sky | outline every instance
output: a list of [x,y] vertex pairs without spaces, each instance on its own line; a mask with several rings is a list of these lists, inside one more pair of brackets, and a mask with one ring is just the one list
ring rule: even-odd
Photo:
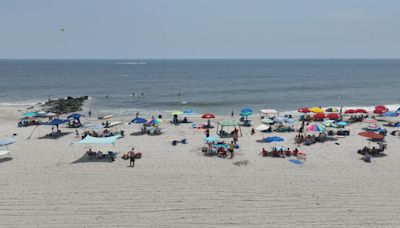
[[129,58],[133,59],[174,58],[400,58],[400,0],[141,0],[14,0],[0,0],[0,58],[42,58],[46,59],[79,58]]

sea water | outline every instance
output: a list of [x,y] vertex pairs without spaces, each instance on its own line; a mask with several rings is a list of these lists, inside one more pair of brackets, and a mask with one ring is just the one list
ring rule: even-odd
[[85,107],[98,111],[128,114],[138,111],[154,112],[174,110],[192,109],[197,113],[211,112],[218,114],[228,114],[233,110],[237,112],[246,107],[254,109],[271,108],[281,111],[294,110],[304,106],[354,106],[361,107],[382,104],[400,104],[400,60],[394,59],[379,60],[365,59],[281,60],[251,60],[123,60],[0,60],[0,103],[9,105],[18,104],[32,104],[50,98],[89,95],[90,99]]

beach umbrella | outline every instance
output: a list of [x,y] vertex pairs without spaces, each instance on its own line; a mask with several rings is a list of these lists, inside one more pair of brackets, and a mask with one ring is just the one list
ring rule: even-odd
[[263,124],[256,127],[257,132],[258,131],[265,131],[271,128],[269,127],[271,126],[268,126]]
[[316,113],[313,117],[315,119],[322,119],[326,118],[326,115],[324,113],[318,112],[320,113]]
[[249,116],[253,114],[252,112],[247,111],[246,112],[242,112],[241,111],[240,116]]
[[149,125],[154,125],[159,124],[163,122],[161,119],[156,119],[154,118],[150,120],[146,123]]
[[243,108],[241,111],[241,113],[249,113],[247,112],[253,113],[253,110],[250,108]]
[[189,109],[185,110],[183,112],[184,115],[192,115],[194,113],[193,110]]
[[332,108],[328,108],[324,111],[329,112],[338,112],[339,110],[337,108],[331,107]]
[[305,128],[309,131],[321,132],[326,130],[326,127],[320,124],[312,124],[314,125],[310,125]]
[[371,118],[367,118],[363,120],[363,122],[368,123],[375,123],[378,121],[375,119]]
[[369,112],[364,109],[356,109],[355,112],[358,113],[367,113]]
[[278,116],[273,119],[274,123],[280,123],[285,122],[285,118],[283,117]]
[[69,119],[71,118],[76,119],[80,119],[81,116],[84,116],[78,113],[74,113],[70,115],[66,118]]
[[274,122],[272,119],[268,118],[264,118],[260,121],[263,123],[268,124],[273,124]]
[[205,113],[207,114],[203,114],[201,117],[201,118],[206,119],[216,118],[215,117],[215,115],[210,113]]
[[334,122],[333,120],[327,120],[323,122],[322,125],[328,127],[335,127],[336,129],[337,126]]
[[340,127],[348,126],[348,122],[342,121],[340,121],[335,124],[338,126],[342,126]]
[[46,113],[46,117],[53,117],[58,115],[56,113],[48,112],[50,113]]
[[36,112],[26,112],[22,115],[24,116],[29,117],[35,117],[36,116]]
[[210,136],[208,138],[207,136],[204,140],[208,143],[213,142],[217,142],[221,139],[218,137],[214,136]]
[[379,131],[381,129],[378,125],[374,124],[370,125],[365,128],[367,131]]
[[56,126],[69,122],[68,120],[60,119],[54,119],[49,122],[44,123],[43,125],[51,125]]
[[375,109],[373,112],[373,113],[378,114],[382,114],[388,111],[385,109]]
[[371,132],[365,131],[367,132],[360,132],[359,135],[365,137],[372,139],[380,140],[384,139],[384,135],[372,132]]
[[16,143],[16,139],[14,138],[6,138],[2,140],[0,140],[0,147],[5,146],[6,146]]
[[395,112],[388,111],[388,112],[383,113],[382,116],[385,117],[397,117],[399,114]]
[[349,110],[345,110],[345,114],[353,114],[357,112],[353,109],[347,109]]
[[388,110],[388,108],[387,107],[382,105],[377,105],[379,106],[375,106],[375,110]]
[[400,114],[400,106],[396,111],[396,113]]
[[261,109],[260,112],[264,114],[268,114],[266,115],[270,114],[273,115],[278,114],[278,111],[274,109]]
[[273,137],[268,137],[264,139],[264,141],[269,143],[274,142],[280,142],[284,141],[284,139],[278,136],[271,136]]
[[37,112],[35,116],[38,117],[46,117],[46,112],[42,111],[38,111],[40,112]]
[[301,108],[300,109],[299,107],[298,112],[303,113],[307,113],[311,112],[309,108],[305,107]]
[[184,113],[184,112],[177,110],[178,111],[174,111],[170,114],[174,116],[175,115],[179,116],[177,115],[183,115]]
[[314,108],[310,108],[309,110],[314,113],[324,113],[324,110],[322,108],[316,107],[312,107]]
[[290,124],[295,122],[297,121],[293,118],[285,118],[285,123],[289,123]]
[[134,118],[134,119],[130,121],[130,123],[139,124],[143,124],[147,122],[147,120],[143,118],[141,118],[137,117],[139,118]]
[[331,120],[336,120],[340,119],[341,116],[337,113],[330,113],[327,115],[327,119],[328,118]]

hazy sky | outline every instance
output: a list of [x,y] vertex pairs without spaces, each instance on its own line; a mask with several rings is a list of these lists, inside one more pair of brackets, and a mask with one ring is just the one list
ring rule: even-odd
[[[27,0],[0,0],[0,58],[400,58],[400,0],[208,0]],[[59,30],[65,28],[64,33]]]

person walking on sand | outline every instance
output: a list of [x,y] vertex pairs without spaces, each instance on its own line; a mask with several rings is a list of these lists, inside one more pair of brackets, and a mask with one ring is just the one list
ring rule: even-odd
[[91,110],[89,110],[88,113],[89,118],[91,118],[92,114]]
[[128,152],[127,155],[129,157],[130,161],[130,167],[134,167],[135,161],[135,154],[133,146],[131,150],[131,151]]

